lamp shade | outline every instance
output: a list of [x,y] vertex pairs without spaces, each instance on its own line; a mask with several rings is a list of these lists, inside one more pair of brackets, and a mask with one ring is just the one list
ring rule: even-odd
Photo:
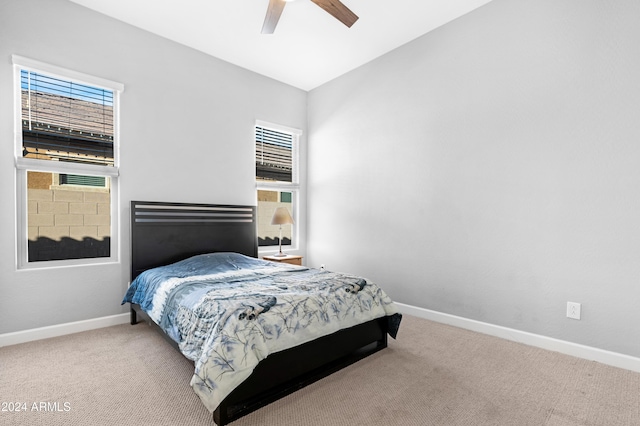
[[294,222],[286,207],[278,207],[275,211],[271,223],[272,225],[293,224]]

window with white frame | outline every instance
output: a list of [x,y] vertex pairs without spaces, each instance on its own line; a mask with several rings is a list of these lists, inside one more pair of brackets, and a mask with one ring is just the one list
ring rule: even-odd
[[[298,142],[300,131],[282,126],[266,123],[258,122],[255,127],[255,151],[258,212],[258,244],[261,249],[276,248],[280,243],[280,237],[283,248],[293,248],[297,247],[296,233],[299,209],[298,204],[299,195]],[[272,224],[274,214],[278,208],[284,208],[292,218],[294,223],[280,225]]]
[[118,100],[123,88],[121,84],[14,55],[16,137],[15,148],[17,183],[17,264],[19,268],[42,267],[99,263],[118,260],[117,182],[118,170]]

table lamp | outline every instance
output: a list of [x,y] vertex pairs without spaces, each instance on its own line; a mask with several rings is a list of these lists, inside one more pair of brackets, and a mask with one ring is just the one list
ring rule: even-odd
[[287,255],[282,252],[282,224],[294,224],[294,221],[286,207],[278,207],[275,211],[271,223],[273,225],[279,225],[279,253],[273,256],[282,257]]

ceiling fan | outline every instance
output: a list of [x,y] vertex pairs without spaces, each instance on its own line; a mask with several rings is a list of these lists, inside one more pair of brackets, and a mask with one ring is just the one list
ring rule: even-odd
[[[310,0],[323,9],[341,22],[349,28],[358,20],[358,16],[356,15],[339,0]],[[269,4],[263,25],[262,34],[273,34],[286,3],[293,0],[269,0]]]

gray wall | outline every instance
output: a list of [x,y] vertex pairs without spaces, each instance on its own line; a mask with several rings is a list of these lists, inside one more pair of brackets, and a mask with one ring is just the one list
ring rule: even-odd
[[[597,1],[571,0],[495,0],[481,8],[309,93],[308,245],[307,260],[313,267],[323,263],[330,269],[361,273],[379,283],[399,302],[639,357],[640,287],[640,67],[640,3],[635,0]],[[582,303],[582,321],[565,318],[567,300]]]
[[[254,164],[253,126],[256,119],[306,130],[306,92],[258,75],[147,33],[64,0],[3,0],[0,6],[0,174],[0,332],[4,333],[122,313],[127,309],[119,305],[128,283],[129,255],[128,202],[133,199],[165,201],[256,204]],[[12,53],[66,68],[123,83],[126,89],[121,99],[121,164],[120,173],[121,260],[119,264],[28,271],[15,271],[15,193],[13,93]],[[306,159],[305,131],[301,139],[301,156]],[[301,222],[301,246],[304,247],[305,227]]]

